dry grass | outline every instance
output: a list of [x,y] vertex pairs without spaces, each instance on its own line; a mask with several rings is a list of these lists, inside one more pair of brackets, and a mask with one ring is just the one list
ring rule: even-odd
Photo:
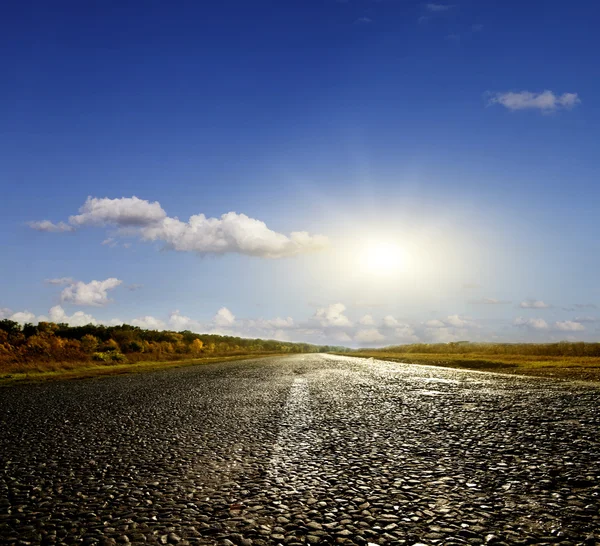
[[162,369],[183,367],[220,362],[259,358],[278,355],[272,353],[264,354],[253,354],[242,355],[203,357],[203,358],[162,361],[141,361],[134,363],[92,363],[88,362],[76,363],[72,362],[62,363],[53,362],[45,363],[36,363],[14,364],[9,371],[3,366],[0,370],[0,387],[14,384],[69,379],[78,379],[103,376],[109,376],[153,371]]
[[542,357],[538,355],[494,355],[473,353],[463,354],[434,354],[404,353],[372,351],[357,351],[344,354],[352,356],[407,363],[469,369],[484,371],[519,374],[591,381],[600,381],[600,357],[568,357],[564,356],[550,357]]

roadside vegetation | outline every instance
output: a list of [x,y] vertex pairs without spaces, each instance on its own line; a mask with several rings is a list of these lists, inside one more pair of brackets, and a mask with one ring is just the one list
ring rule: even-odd
[[111,326],[91,325],[72,327],[68,325],[45,322],[21,325],[11,320],[0,320],[0,382],[11,382],[21,378],[93,375],[112,373],[123,373],[140,369],[152,369],[169,365],[184,365],[252,356],[298,353],[344,351],[343,347],[320,346],[303,343],[292,343],[273,340],[251,339],[210,334],[199,334],[188,331],[181,332],[146,330],[130,325]]
[[360,349],[344,354],[356,356],[416,364],[440,366],[529,375],[550,376],[568,379],[576,379],[600,381],[600,343],[564,342],[540,344],[480,343],[471,343],[466,341],[441,344],[417,344],[394,346],[377,349]]

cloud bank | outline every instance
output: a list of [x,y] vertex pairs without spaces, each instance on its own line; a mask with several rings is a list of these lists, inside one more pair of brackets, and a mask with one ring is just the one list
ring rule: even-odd
[[287,235],[269,229],[264,222],[235,212],[226,213],[219,218],[208,218],[203,214],[192,215],[186,223],[175,217],[169,217],[159,203],[140,199],[134,196],[117,199],[89,197],[79,210],[79,214],[70,216],[68,225],[62,222],[56,224],[46,220],[28,223],[30,227],[39,231],[54,232],[74,231],[83,227],[110,227],[117,230],[109,240],[114,242],[114,236],[136,237],[143,241],[162,243],[165,249],[183,252],[192,252],[202,255],[235,253],[264,258],[280,258],[325,249],[329,243],[324,235],[312,235],[305,231],[293,232]]

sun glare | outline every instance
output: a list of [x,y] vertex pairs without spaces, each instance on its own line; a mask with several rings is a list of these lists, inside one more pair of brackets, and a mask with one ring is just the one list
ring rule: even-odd
[[373,274],[384,275],[388,275],[399,272],[405,268],[406,264],[406,255],[402,248],[395,244],[384,242],[367,244],[364,254],[364,261],[367,271]]

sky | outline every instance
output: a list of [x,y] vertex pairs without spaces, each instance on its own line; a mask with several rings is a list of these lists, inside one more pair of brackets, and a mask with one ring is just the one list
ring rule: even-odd
[[25,322],[48,320],[76,325],[93,322],[366,347],[418,342],[597,340],[600,327],[599,249],[597,204],[599,197],[600,80],[598,67],[600,5],[595,2],[461,0],[429,3],[404,0],[179,1],[57,1],[6,2],[0,22],[1,100],[0,222],[3,244],[0,265],[0,317]]

